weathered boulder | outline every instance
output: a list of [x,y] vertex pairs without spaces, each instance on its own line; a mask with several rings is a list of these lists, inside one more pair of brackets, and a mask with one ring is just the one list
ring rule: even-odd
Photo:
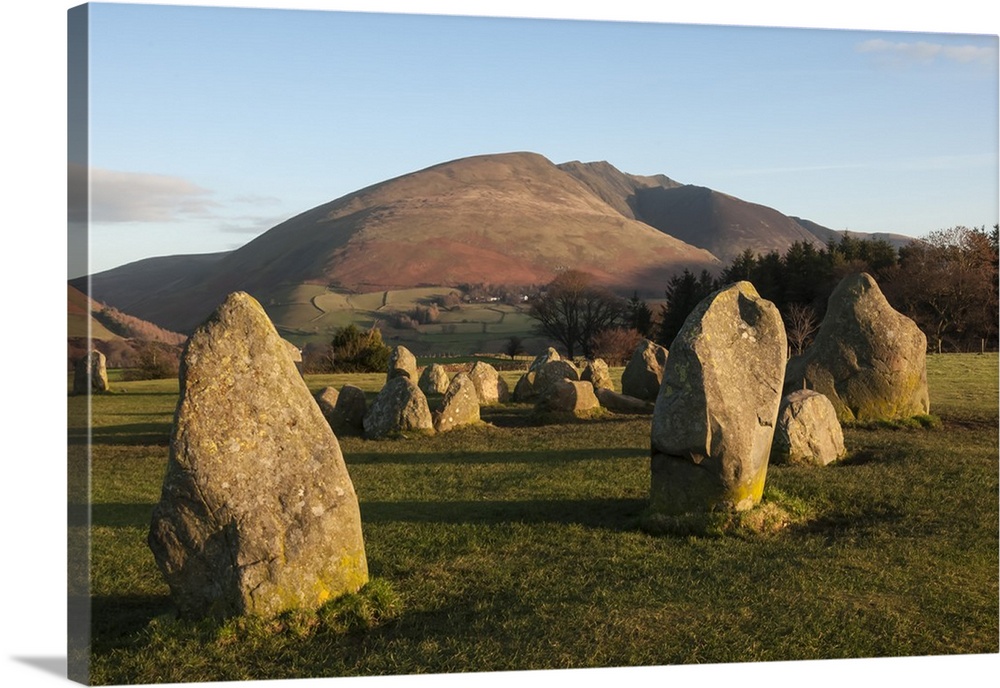
[[813,344],[805,353],[789,362],[785,377],[785,393],[805,387],[824,394],[829,399],[842,423],[902,419],[929,413],[929,401],[926,370],[926,337],[912,320],[896,311],[889,305],[874,279],[865,272],[844,277],[830,296],[827,311]]
[[471,378],[465,373],[458,373],[451,381],[442,401],[439,410],[434,413],[434,427],[439,433],[463,426],[480,422],[480,405],[475,386]]
[[562,414],[584,417],[592,414],[601,407],[590,382],[561,378],[552,382],[540,391],[538,400],[536,404],[536,411],[541,413]]
[[367,413],[367,401],[364,391],[353,385],[344,385],[339,392],[335,407],[335,417],[338,423],[351,430],[358,431],[363,430],[363,421]]
[[749,282],[739,282],[706,297],[687,318],[673,344],[664,369],[662,385],[655,403],[651,429],[651,510],[655,513],[673,514],[719,510],[745,510],[755,505],[762,496],[780,398],[781,383],[786,360],[786,335],[780,314],[772,303],[761,298]]
[[594,388],[595,395],[603,408],[615,413],[626,414],[652,415],[654,407],[654,402],[642,400],[637,398],[618,393],[610,389],[599,387]]
[[409,431],[433,432],[433,421],[426,397],[416,384],[408,378],[399,376],[389,379],[372,402],[363,420],[363,426],[366,437],[374,439]]
[[622,374],[622,394],[645,400],[653,401],[657,398],[663,374],[663,369],[668,357],[667,349],[648,340],[643,340],[634,351]]
[[232,294],[187,341],[180,370],[180,393],[160,501],[154,508],[148,542],[181,615],[223,617],[247,613],[269,616],[291,608],[314,608],[342,594],[358,590],[368,579],[358,502],[337,441],[262,307],[250,296],[241,292]]
[[508,401],[510,396],[508,386],[505,380],[500,376],[495,368],[489,364],[482,361],[476,361],[468,373],[475,386],[481,405],[490,405]]
[[388,365],[387,376],[387,381],[396,377],[404,377],[416,383],[418,379],[416,358],[407,348],[401,345],[397,345],[391,349]]
[[421,374],[418,382],[418,386],[425,395],[438,395],[447,393],[450,382],[450,378],[443,365],[434,363],[425,367]]
[[590,382],[595,389],[604,389],[614,391],[614,384],[607,363],[602,359],[598,358],[593,360],[588,360],[583,370],[580,375],[581,380]]
[[782,398],[775,430],[771,458],[776,463],[791,463],[823,466],[843,457],[845,453],[844,436],[833,405],[825,395],[811,390],[798,390]]
[[109,390],[106,366],[106,356],[98,350],[93,350],[77,362],[74,368],[74,377],[73,394],[101,393]]
[[320,409],[327,421],[332,423],[331,419],[335,418],[336,414],[336,407],[339,397],[339,393],[337,389],[328,385],[316,393],[314,397]]
[[556,361],[549,361],[536,370],[534,381],[533,390],[536,396],[541,397],[546,395],[548,388],[556,382],[563,380],[577,381],[580,379],[579,372],[573,364],[565,360],[560,360]]

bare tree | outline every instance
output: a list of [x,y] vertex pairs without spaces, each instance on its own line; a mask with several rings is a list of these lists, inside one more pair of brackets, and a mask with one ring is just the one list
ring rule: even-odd
[[809,306],[797,303],[792,303],[786,309],[784,317],[787,338],[794,355],[801,355],[812,339],[819,326],[818,318],[814,309]]
[[594,336],[603,330],[618,325],[626,311],[626,303],[608,290],[594,284],[592,275],[578,270],[568,270],[560,275],[548,285],[544,293],[533,301],[528,315],[538,321],[538,329],[541,334],[555,340],[564,346],[570,359],[574,357],[578,345],[589,358]]

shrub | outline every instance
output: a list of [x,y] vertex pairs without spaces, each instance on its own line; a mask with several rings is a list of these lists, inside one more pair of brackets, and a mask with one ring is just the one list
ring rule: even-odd
[[374,327],[365,331],[352,324],[338,329],[331,343],[332,372],[352,373],[369,372],[386,372],[391,351],[383,342],[380,330]]
[[595,357],[604,359],[611,366],[625,365],[631,357],[635,350],[643,340],[643,336],[635,329],[617,328],[609,328],[597,333],[592,340],[592,350]]

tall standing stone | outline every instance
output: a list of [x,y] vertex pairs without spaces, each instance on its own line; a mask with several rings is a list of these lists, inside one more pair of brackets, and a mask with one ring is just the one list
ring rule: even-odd
[[623,372],[621,381],[623,394],[640,399],[652,401],[656,399],[660,389],[664,366],[668,358],[668,353],[667,349],[648,340],[643,340],[634,351]]
[[417,364],[415,356],[404,346],[398,345],[391,350],[388,364],[387,377],[387,381],[395,377],[404,377],[416,383],[418,379],[417,372]]
[[746,510],[758,502],[762,496],[781,393],[782,378],[786,360],[786,335],[780,314],[773,304],[761,298],[749,282],[739,282],[704,299],[687,318],[673,345],[663,373],[664,377],[654,408],[651,432],[651,510],[656,513],[672,514],[721,510]]
[[185,349],[180,371],[180,393],[160,501],[154,508],[148,542],[180,613],[186,617],[211,616],[220,617],[248,613],[269,616],[291,608],[314,608],[342,594],[358,590],[368,579],[358,502],[336,438],[295,367],[288,350],[257,301],[243,292],[232,294],[191,337]]
[[785,393],[805,387],[825,395],[833,405],[841,423],[904,419],[930,412],[926,368],[926,337],[912,320],[891,308],[872,276],[863,272],[844,277],[830,296],[827,311],[813,344],[805,353],[789,362],[785,378]]
[[74,369],[74,377],[73,394],[102,393],[109,389],[106,366],[106,356],[98,350],[93,350],[77,362]]

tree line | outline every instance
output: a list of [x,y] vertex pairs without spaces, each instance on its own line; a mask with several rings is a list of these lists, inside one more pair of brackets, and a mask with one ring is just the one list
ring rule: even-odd
[[561,344],[570,357],[580,353],[589,358],[597,356],[618,360],[627,355],[641,338],[649,338],[669,348],[690,312],[708,295],[726,285],[743,279],[752,283],[763,298],[773,301],[783,316],[792,354],[800,353],[807,347],[824,317],[828,298],[837,284],[847,274],[864,271],[874,276],[892,307],[913,319],[927,336],[929,347],[943,351],[965,351],[997,347],[998,295],[998,225],[992,229],[957,227],[938,231],[898,249],[883,240],[858,238],[847,234],[820,247],[804,242],[794,243],[784,254],[774,251],[762,255],[746,249],[716,276],[706,270],[696,274],[688,270],[667,280],[664,302],[656,313],[636,295],[626,301],[594,283],[592,276],[572,269],[561,274],[532,301],[530,314],[537,322],[537,332]]

